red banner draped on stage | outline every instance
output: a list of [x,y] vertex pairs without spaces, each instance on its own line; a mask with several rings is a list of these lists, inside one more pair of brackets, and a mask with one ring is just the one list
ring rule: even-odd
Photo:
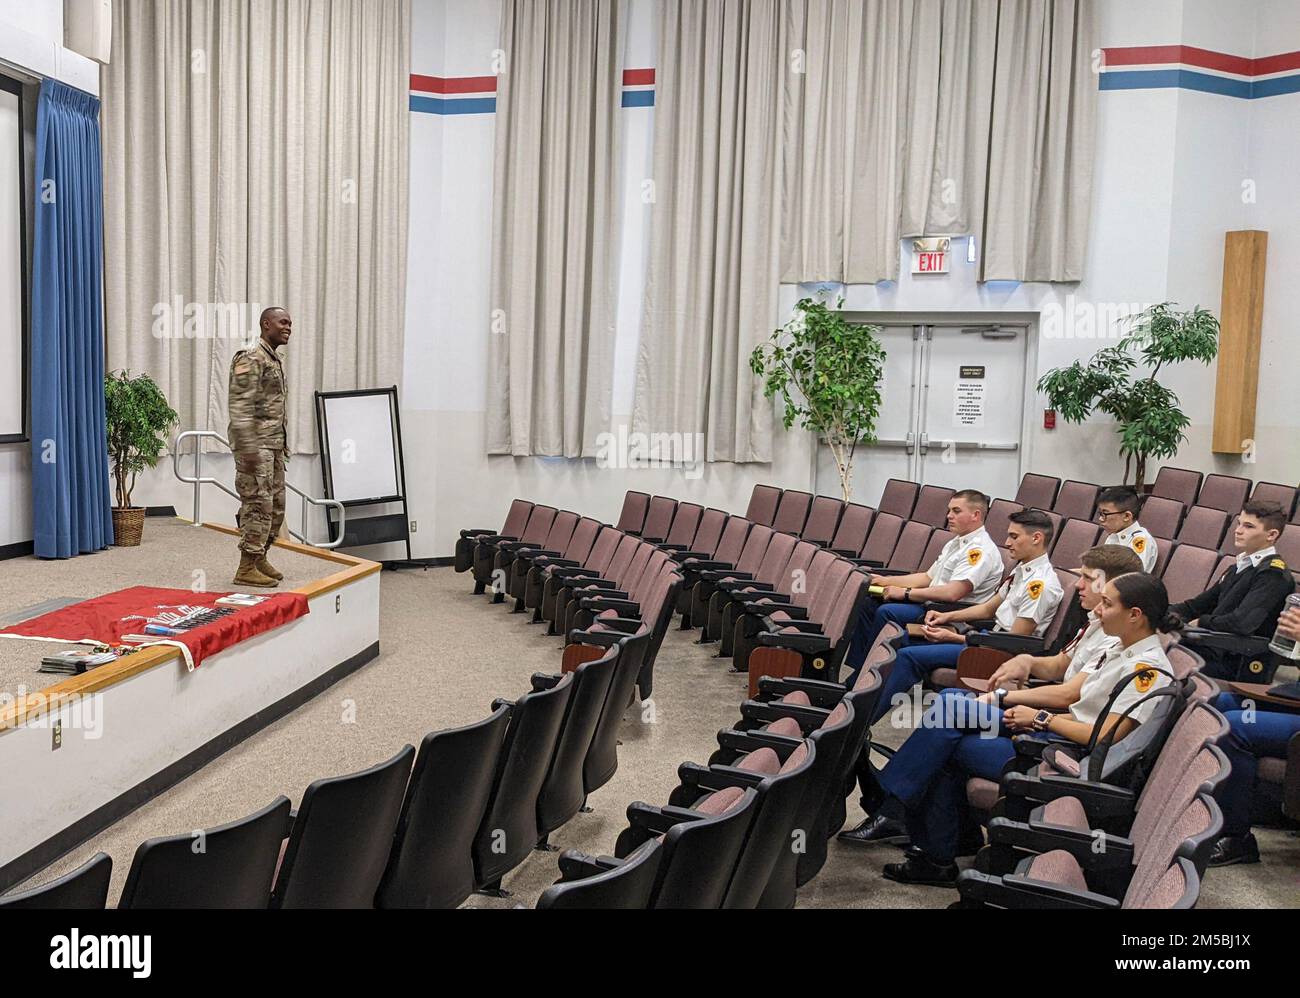
[[[0,636],[53,640],[70,643],[99,643],[119,646],[123,634],[142,634],[150,619],[161,615],[184,613],[182,608],[217,607],[217,599],[230,594],[137,586],[93,598],[28,620],[0,631]],[[175,636],[160,637],[149,643],[171,645],[180,648],[189,668],[194,669],[208,656],[305,615],[309,612],[307,597],[300,593],[277,593],[255,606],[234,608],[235,612]]]

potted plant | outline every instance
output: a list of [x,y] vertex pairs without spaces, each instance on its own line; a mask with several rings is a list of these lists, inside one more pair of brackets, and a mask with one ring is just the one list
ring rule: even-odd
[[1174,457],[1184,439],[1189,419],[1179,408],[1179,396],[1156,379],[1161,369],[1168,364],[1195,360],[1207,365],[1217,356],[1219,323],[1215,316],[1198,306],[1189,311],[1179,311],[1172,302],[1155,305],[1128,320],[1133,327],[1116,345],[1100,349],[1086,364],[1078,361],[1067,367],[1051,370],[1039,380],[1037,387],[1066,421],[1080,423],[1096,410],[1115,418],[1120,439],[1119,450],[1125,461],[1124,483],[1128,485],[1130,472],[1134,472],[1134,485],[1140,493],[1145,488],[1148,459]]
[[131,506],[131,496],[139,471],[156,466],[167,445],[167,433],[178,421],[178,417],[155,382],[147,374],[132,378],[127,371],[111,372],[105,379],[105,394],[107,445],[115,486],[115,504],[111,511],[115,535],[115,545],[134,546],[140,544],[144,520],[144,508]]
[[751,353],[750,366],[754,374],[765,379],[764,394],[769,398],[779,393],[784,401],[783,425],[789,430],[797,419],[802,427],[822,436],[831,450],[839,472],[843,498],[848,502],[852,491],[852,467],[856,446],[861,442],[872,443],[881,403],[881,385],[886,355],[875,326],[847,321],[839,310],[844,301],[841,297],[833,310],[824,302],[805,297],[795,305],[796,315]]

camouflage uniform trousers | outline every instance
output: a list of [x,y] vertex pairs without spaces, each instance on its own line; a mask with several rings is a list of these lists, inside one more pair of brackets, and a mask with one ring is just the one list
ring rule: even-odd
[[285,459],[282,451],[267,449],[250,450],[235,453],[235,485],[241,501],[239,520],[241,535],[240,549],[245,553],[257,556],[265,553],[269,545],[279,534],[284,521],[285,507]]

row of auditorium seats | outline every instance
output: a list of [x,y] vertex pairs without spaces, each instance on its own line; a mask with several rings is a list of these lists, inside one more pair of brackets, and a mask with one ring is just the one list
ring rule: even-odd
[[[647,628],[628,633],[609,632],[583,638],[596,643],[595,654],[567,663],[562,675],[533,674],[530,691],[516,701],[494,700],[489,716],[467,726],[427,734],[417,752],[408,744],[392,758],[362,772],[315,781],[306,789],[297,813],[283,796],[246,818],[198,833],[150,839],[138,847],[119,902],[120,908],[452,908],[475,892],[500,893],[500,880],[585,806],[588,795],[609,780],[617,765],[618,730],[650,642]],[[40,887],[0,899],[0,908],[98,908],[106,902],[112,863],[102,852],[74,872]]]

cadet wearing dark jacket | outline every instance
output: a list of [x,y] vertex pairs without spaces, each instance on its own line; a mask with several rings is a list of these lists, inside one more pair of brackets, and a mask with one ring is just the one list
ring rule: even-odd
[[[1246,503],[1238,517],[1233,539],[1239,552],[1236,566],[1225,573],[1218,583],[1198,596],[1175,605],[1172,610],[1197,627],[1246,636],[1271,636],[1286,598],[1295,588],[1290,568],[1277,554],[1274,544],[1285,525],[1285,514],[1279,504],[1260,500]],[[1236,655],[1199,645],[1196,650],[1206,659],[1205,673],[1215,678],[1230,678],[1236,675]]]

